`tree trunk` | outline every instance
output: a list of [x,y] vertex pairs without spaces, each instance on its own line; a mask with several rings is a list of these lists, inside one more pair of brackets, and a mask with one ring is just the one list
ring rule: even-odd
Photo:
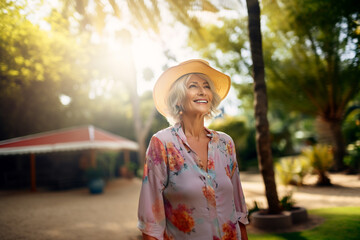
[[334,121],[330,122],[331,130],[333,138],[334,146],[333,144],[334,154],[334,169],[335,171],[339,171],[344,170],[345,166],[343,162],[343,159],[345,155],[345,147],[344,140],[341,127],[342,125],[341,120],[337,121]]
[[321,186],[330,186],[332,185],[330,180],[328,176],[327,176],[325,171],[322,171],[318,173],[318,179],[316,185]]
[[262,42],[260,22],[260,8],[258,0],[246,0],[249,20],[249,34],[251,51],[253,66],[254,90],[254,97],[256,129],[256,135],[257,155],[259,163],[259,167],[265,184],[265,192],[269,208],[268,210],[270,214],[275,214],[281,212],[275,181],[272,156],[270,145],[269,126],[267,116],[267,98],[265,78],[264,65],[262,47]]
[[155,117],[156,111],[155,106],[152,110],[145,122],[144,125],[142,119],[140,112],[140,101],[139,96],[137,92],[137,77],[135,65],[131,49],[132,37],[130,32],[126,30],[123,30],[118,33],[119,39],[123,45],[123,56],[120,60],[118,69],[119,71],[119,77],[121,81],[125,81],[127,88],[129,89],[132,107],[133,115],[134,127],[136,139],[139,146],[138,157],[140,165],[140,169],[142,169],[144,165],[146,148],[145,143],[146,137],[148,134],[152,123]]
[[345,153],[345,148],[344,139],[341,128],[342,124],[342,120],[329,120],[319,116],[316,119],[316,129],[318,136],[319,143],[323,143],[331,145],[333,148],[334,159],[333,170],[338,171],[342,171],[345,167],[343,160]]

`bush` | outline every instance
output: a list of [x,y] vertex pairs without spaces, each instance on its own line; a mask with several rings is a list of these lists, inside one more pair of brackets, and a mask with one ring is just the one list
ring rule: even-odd
[[90,167],[86,169],[85,172],[86,179],[89,181],[97,179],[103,179],[105,176],[105,170],[103,168],[99,167]]
[[252,207],[248,208],[248,213],[249,217],[250,217],[252,213],[256,212],[261,210],[262,208],[260,207],[258,202],[254,201],[254,205]]
[[345,156],[344,161],[345,165],[346,165],[350,168],[350,172],[352,172],[357,173],[360,168],[360,141],[358,141],[354,144],[349,144],[347,150],[348,150],[348,154],[349,155]]
[[289,193],[287,194],[280,199],[279,204],[280,202],[280,207],[282,210],[289,211],[293,209],[295,204],[295,202],[292,197],[292,193]]
[[327,171],[329,170],[333,163],[333,154],[332,150],[330,146],[318,144],[311,147],[304,150],[303,149],[302,155],[306,157],[309,161],[312,167],[318,175],[318,178],[317,185],[331,185],[330,179],[329,179],[327,175]]
[[236,152],[240,170],[244,170],[251,165],[257,166],[257,158],[255,136],[255,129],[250,127],[246,120],[236,117],[232,117],[226,116],[225,118],[217,119],[212,122],[209,128],[214,130],[223,132],[231,136],[235,144]]
[[303,183],[303,179],[307,173],[309,173],[311,169],[310,163],[309,163],[308,159],[303,156],[292,156],[290,157],[285,157],[281,158],[279,162],[275,163],[275,169],[276,175],[281,184],[286,185],[302,185]]

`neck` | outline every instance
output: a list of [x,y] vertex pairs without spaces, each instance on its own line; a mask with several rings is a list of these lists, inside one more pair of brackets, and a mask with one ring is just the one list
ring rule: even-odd
[[186,115],[183,115],[181,123],[184,133],[186,137],[192,137],[198,139],[199,139],[202,137],[206,136],[206,134],[204,130],[204,116],[196,116],[191,117]]

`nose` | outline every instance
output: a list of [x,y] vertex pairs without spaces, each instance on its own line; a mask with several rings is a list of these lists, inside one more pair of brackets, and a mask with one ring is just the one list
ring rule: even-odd
[[198,90],[198,95],[202,96],[206,95],[206,92],[204,87],[200,87],[198,88],[199,92]]

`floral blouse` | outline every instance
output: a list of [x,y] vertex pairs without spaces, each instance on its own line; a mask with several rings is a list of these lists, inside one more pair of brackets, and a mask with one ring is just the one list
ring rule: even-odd
[[152,138],[147,149],[142,186],[140,196],[138,214],[138,228],[144,233],[160,240],[165,239],[181,240],[185,239],[210,240],[241,240],[240,228],[238,222],[248,224],[248,214],[239,177],[234,145],[232,138],[223,133],[206,129],[210,140],[208,144],[208,160],[207,169],[202,168],[199,158],[189,145],[180,124],[176,124],[155,134]]

